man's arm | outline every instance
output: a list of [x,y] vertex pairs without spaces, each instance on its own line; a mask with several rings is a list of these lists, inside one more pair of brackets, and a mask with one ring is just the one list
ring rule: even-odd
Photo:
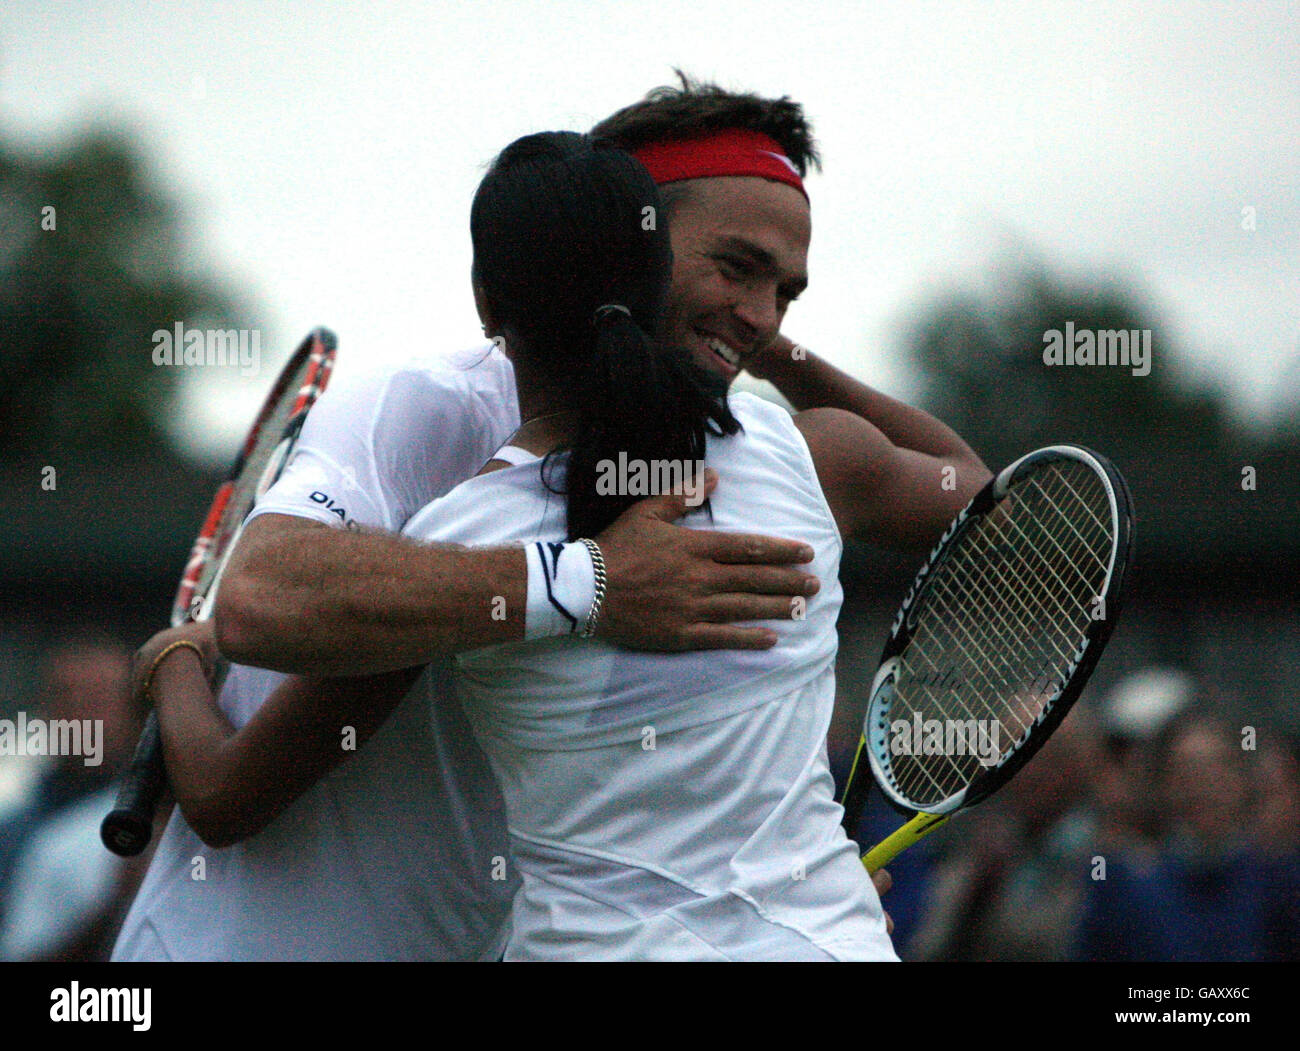
[[[526,562],[522,548],[467,549],[458,545],[425,545],[390,533],[345,531],[291,515],[265,514],[248,523],[223,577],[214,609],[217,645],[227,658],[238,663],[314,676],[364,675],[425,664],[436,654],[523,638]],[[504,599],[504,618],[493,620],[494,598]]]
[[842,535],[901,550],[922,552],[934,544],[953,518],[992,476],[976,459],[975,465],[951,456],[936,456],[896,446],[882,431],[858,415],[836,408],[821,408],[798,413],[793,419],[808,444],[820,483]]
[[798,411],[820,408],[842,409],[866,420],[881,432],[895,447],[942,459],[960,469],[973,468],[978,473],[986,469],[979,457],[952,429],[931,415],[871,388],[800,346],[784,336],[778,336],[776,340],[745,365],[752,375],[770,381]]
[[[521,548],[470,549],[448,544],[421,544],[393,534],[336,529],[290,515],[264,514],[249,523],[223,577],[214,611],[217,644],[224,655],[239,663],[313,676],[359,676],[422,665],[436,656],[525,637],[526,563]],[[632,507],[596,538],[604,555],[609,580],[597,634],[632,649],[764,649],[777,641],[770,628],[735,626],[732,622],[791,618],[790,596],[814,594],[817,580],[794,566],[811,560],[812,552],[802,543],[765,537],[689,530],[670,524],[687,512],[684,496],[652,497]]]

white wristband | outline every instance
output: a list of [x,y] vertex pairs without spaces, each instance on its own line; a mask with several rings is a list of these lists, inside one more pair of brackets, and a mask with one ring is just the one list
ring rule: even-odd
[[525,624],[526,640],[582,633],[586,626],[596,593],[595,571],[590,551],[582,542],[563,543],[531,542],[525,546],[527,565],[527,602]]

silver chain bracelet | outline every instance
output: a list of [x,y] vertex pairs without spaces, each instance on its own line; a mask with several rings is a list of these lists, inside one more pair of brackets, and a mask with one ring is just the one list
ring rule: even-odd
[[607,577],[603,556],[597,543],[593,540],[580,537],[579,541],[587,548],[592,560],[595,582],[595,593],[584,629],[580,633],[581,637],[588,638],[594,636],[606,590]]

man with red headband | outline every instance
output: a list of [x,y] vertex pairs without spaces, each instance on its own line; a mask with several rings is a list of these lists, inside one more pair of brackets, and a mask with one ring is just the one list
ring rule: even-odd
[[[215,616],[218,643],[236,664],[215,710],[177,702],[198,662],[185,646],[153,665],[175,633],[161,633],[144,648],[140,662],[173,709],[170,750],[212,800],[239,799],[242,813],[216,805],[197,831],[175,814],[114,954],[119,959],[463,959],[491,957],[514,889],[499,795],[453,697],[418,698],[408,697],[351,760],[312,784],[349,752],[319,746],[353,729],[362,742],[386,714],[365,709],[368,691],[409,669],[464,649],[570,631],[575,619],[620,645],[646,649],[766,648],[776,635],[749,622],[789,618],[813,583],[796,568],[808,555],[784,540],[678,529],[671,523],[687,509],[683,496],[644,500],[589,543],[564,544],[547,565],[533,547],[483,551],[415,544],[394,535],[414,512],[476,472],[520,424],[510,364],[495,347],[483,347],[442,362],[425,361],[331,390],[312,411],[291,465],[258,506],[226,574]],[[661,89],[596,126],[592,133],[636,154],[661,186],[675,258],[664,336],[728,385],[742,368],[770,379],[797,408],[835,407],[860,415],[876,427],[881,544],[924,550],[936,538],[897,506],[953,512],[989,475],[977,456],[943,423],[858,383],[779,334],[785,311],[804,288],[811,219],[803,177],[818,156],[798,105],[691,84],[680,87]],[[258,748],[256,737],[304,742],[300,764],[266,766],[266,785],[231,784],[232,755],[200,763],[204,742],[226,741],[225,753]],[[220,878],[200,885],[188,875],[200,855]],[[325,702],[301,676],[335,676]],[[947,467],[955,470],[956,490],[940,484]]]
[[[802,107],[786,98],[774,100],[693,83],[683,76],[681,88],[664,87],[597,124],[592,133],[636,154],[657,181],[669,216],[675,259],[665,341],[689,349],[698,362],[730,383],[741,369],[772,382],[797,410],[835,406],[872,422],[894,451],[950,460],[962,475],[985,476],[984,464],[952,430],[929,415],[870,388],[779,333],[787,307],[806,288],[811,216],[804,176],[821,163]],[[895,544],[925,546],[904,521],[891,521]]]

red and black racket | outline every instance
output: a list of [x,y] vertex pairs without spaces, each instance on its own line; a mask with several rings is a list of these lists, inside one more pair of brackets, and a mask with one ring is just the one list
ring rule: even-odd
[[[224,568],[256,501],[275,482],[288,460],[308,412],[329,382],[338,341],[330,330],[318,327],[304,340],[281,371],[244,442],[236,462],[216,494],[189,556],[172,608],[171,626],[206,620],[210,615]],[[150,712],[133,756],[127,768],[114,807],[101,824],[101,839],[109,850],[121,856],[137,856],[151,840],[155,812],[166,778],[157,713]]]

